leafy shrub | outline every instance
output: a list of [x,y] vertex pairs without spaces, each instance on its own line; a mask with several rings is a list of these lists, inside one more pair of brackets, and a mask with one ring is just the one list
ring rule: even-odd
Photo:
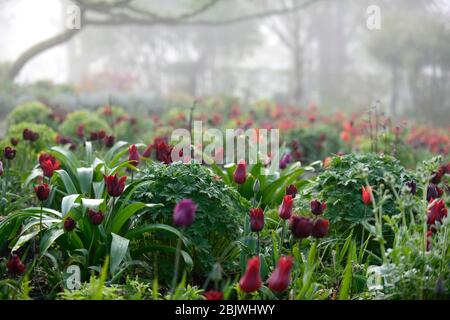
[[287,141],[288,144],[294,140],[299,143],[299,150],[301,153],[301,161],[308,163],[318,160],[324,159],[326,157],[344,150],[339,136],[339,132],[334,132],[328,127],[314,127],[312,128],[302,128],[289,134],[290,140]]
[[133,195],[132,200],[147,203],[163,203],[164,207],[154,209],[147,219],[152,223],[163,223],[171,225],[173,208],[178,201],[188,198],[197,203],[198,207],[194,224],[185,230],[186,234],[194,245],[190,252],[194,262],[194,271],[208,272],[212,266],[232,243],[239,238],[241,227],[249,208],[248,202],[234,189],[215,177],[209,169],[197,164],[186,165],[181,163],[168,165],[153,163],[143,170],[143,179],[152,182],[137,190]]
[[45,124],[50,125],[52,120],[48,117],[52,112],[50,108],[39,102],[26,102],[14,108],[10,113],[7,118],[7,123],[10,128],[13,125],[18,124],[24,122],[29,122],[41,124]]
[[[317,177],[315,189],[318,193],[317,197],[327,202],[327,208],[325,213],[334,227],[339,226],[339,229],[344,230],[356,225],[362,224],[373,219],[372,206],[364,204],[362,200],[362,187],[368,183],[373,189],[374,196],[382,184],[387,188],[393,188],[398,191],[403,187],[406,181],[414,180],[412,174],[400,165],[399,161],[392,157],[369,153],[370,154],[351,154],[340,157],[337,156],[333,158],[328,168]],[[392,215],[396,213],[395,203],[393,199],[387,199],[383,206],[384,212],[388,215]]]
[[110,131],[110,127],[106,121],[96,114],[87,110],[81,110],[68,114],[64,122],[60,125],[59,130],[62,135],[69,136],[76,136],[76,132],[79,126],[82,124],[85,126],[85,134],[89,134],[89,132],[93,131],[104,130],[108,132]]
[[[19,144],[15,147],[19,155],[23,155],[28,152],[28,150],[35,154],[43,149],[52,145],[55,143],[56,133],[53,129],[44,124],[40,124],[25,122],[21,122],[10,127],[6,135],[5,139],[0,142],[0,149],[3,150],[7,146],[11,145],[10,139],[15,138],[20,140]],[[30,130],[39,134],[39,138],[36,142],[30,143],[28,141],[24,141],[22,137],[23,131],[27,128]]]

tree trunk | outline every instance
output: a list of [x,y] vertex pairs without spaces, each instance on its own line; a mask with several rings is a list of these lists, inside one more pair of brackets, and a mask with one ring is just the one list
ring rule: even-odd
[[36,56],[51,48],[63,43],[67,41],[80,31],[82,29],[68,29],[63,32],[54,36],[34,45],[24,52],[20,56],[14,63],[9,72],[9,77],[12,81],[16,78],[26,63]]

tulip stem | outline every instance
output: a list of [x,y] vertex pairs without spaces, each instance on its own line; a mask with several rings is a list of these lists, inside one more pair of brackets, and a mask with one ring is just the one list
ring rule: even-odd
[[282,220],[282,231],[280,245],[280,251],[279,255],[281,256],[282,255],[282,251],[284,243],[286,227],[286,221],[284,220]]
[[41,200],[40,213],[40,217],[39,232],[43,231],[42,230],[42,226],[43,210],[43,203]]
[[181,237],[179,237],[177,243],[176,253],[175,257],[175,261],[174,272],[172,282],[172,295],[175,291],[177,281],[179,269],[179,263],[181,251]]
[[258,257],[260,254],[260,236],[258,231],[257,233],[257,242],[256,251]]

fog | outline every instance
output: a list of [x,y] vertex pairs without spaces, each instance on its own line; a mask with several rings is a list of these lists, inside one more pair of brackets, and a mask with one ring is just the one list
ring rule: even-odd
[[[112,97],[147,96],[166,98],[177,96],[200,97],[221,95],[238,97],[245,103],[263,99],[270,99],[282,104],[303,107],[314,104],[326,110],[359,110],[368,108],[377,100],[391,116],[425,120],[441,126],[448,126],[450,106],[450,0],[318,0],[314,1],[300,0],[184,0],[116,1],[0,0],[0,80],[3,97],[9,83],[26,87],[40,80],[72,85],[85,104],[99,102]],[[76,22],[75,5],[82,8],[81,28],[67,39],[42,50],[23,61],[23,54],[47,39],[69,32],[68,24]],[[24,97],[2,98],[2,112]]]

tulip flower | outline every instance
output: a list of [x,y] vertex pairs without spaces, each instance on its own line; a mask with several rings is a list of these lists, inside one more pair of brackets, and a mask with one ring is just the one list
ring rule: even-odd
[[282,292],[286,290],[289,286],[291,281],[290,276],[291,269],[293,265],[293,258],[290,256],[286,257],[282,256],[279,260],[276,268],[269,278],[268,283],[269,288],[274,292]]
[[319,218],[314,223],[311,234],[314,238],[321,238],[325,237],[328,233],[329,225],[329,220],[325,219]]
[[59,170],[60,168],[60,164],[52,155],[45,153],[41,154],[39,158],[40,166],[42,170],[45,177],[51,178],[55,170]]
[[431,199],[435,199],[439,197],[439,193],[438,189],[435,184],[430,183],[427,188],[427,201],[430,201]]
[[143,150],[142,156],[146,158],[150,158],[153,150],[154,146],[153,144],[149,144],[144,151]]
[[436,185],[440,183],[442,179],[446,172],[446,167],[444,166],[440,166],[437,172],[434,172],[430,182]]
[[255,256],[248,260],[246,270],[244,274],[240,280],[239,285],[241,290],[246,293],[250,293],[258,290],[262,285],[262,281],[260,275],[260,260],[258,256]]
[[17,275],[22,274],[24,273],[26,268],[24,264],[21,261],[19,256],[15,254],[14,254],[8,259],[7,264],[7,268],[10,274]]
[[112,148],[110,147],[114,146],[115,141],[115,137],[112,135],[108,135],[106,136],[105,136],[103,140],[105,145],[108,148]]
[[296,197],[298,191],[297,190],[296,186],[294,184],[290,184],[290,185],[286,187],[285,194],[287,195],[291,195],[293,199],[294,198]]
[[292,158],[290,154],[288,153],[283,155],[280,161],[279,168],[281,169],[285,169],[290,162],[291,162]]
[[27,127],[23,132],[23,139],[26,140],[33,142],[39,139],[39,134],[30,130]]
[[106,184],[108,194],[112,197],[119,197],[123,192],[125,188],[125,182],[127,178],[126,176],[121,177],[119,180],[118,175],[117,173],[114,175],[108,176],[104,176],[105,186]]
[[173,223],[178,226],[185,227],[190,226],[194,221],[195,217],[195,213],[197,209],[197,206],[192,200],[188,199],[184,199],[177,203],[177,204],[174,209],[173,214]]
[[133,144],[133,145],[129,147],[129,155],[128,160],[131,162],[129,163],[135,167],[136,167],[139,165],[140,157],[138,150],[135,144]]
[[233,174],[233,178],[236,183],[239,184],[244,184],[246,180],[246,164],[245,160],[240,160]]
[[104,219],[104,214],[100,211],[96,211],[89,209],[88,213],[88,217],[90,218],[91,223],[95,226],[97,226],[101,224]]
[[207,300],[223,300],[223,292],[217,291],[206,291],[208,292],[204,292],[203,295],[206,299]]
[[4,150],[4,157],[9,160],[13,160],[15,158],[16,154],[16,149],[9,146],[6,146]]
[[311,234],[313,230],[313,223],[311,219],[305,217],[297,216],[292,216],[290,220],[290,224],[289,226],[294,237],[295,238],[306,238],[311,235]]
[[44,201],[48,199],[50,192],[50,188],[48,184],[47,183],[43,183],[34,187],[34,190],[38,199],[41,201]]
[[18,139],[13,137],[13,138],[10,139],[10,141],[13,146],[17,146],[19,144],[19,140]]
[[291,217],[292,213],[293,205],[293,197],[290,195],[285,195],[283,199],[283,201],[279,208],[279,215],[281,219],[287,220]]
[[321,202],[317,200],[314,200],[310,202],[311,212],[315,215],[319,215],[323,214],[323,213],[327,207],[327,206],[325,202]]
[[444,218],[448,216],[448,211],[446,207],[445,208],[445,203],[443,199],[441,199],[438,201],[431,199],[431,203],[428,210],[427,217],[427,224],[429,225],[433,225],[437,222],[441,223]]
[[250,209],[250,227],[252,232],[257,232],[261,231],[264,227],[264,213],[263,209],[259,208],[253,208],[255,209]]
[[365,186],[367,187],[362,186],[362,199],[365,205],[366,204],[371,204],[372,202],[372,188],[369,186]]
[[70,232],[74,230],[76,226],[76,223],[74,219],[70,217],[69,217],[65,219],[64,224],[64,230],[68,232]]
[[82,138],[84,137],[84,128],[85,128],[84,124],[81,124],[77,127],[76,132],[77,137]]
[[172,148],[163,140],[159,140],[155,142],[156,144],[156,159],[161,162],[168,164],[172,163],[171,152],[172,152]]

